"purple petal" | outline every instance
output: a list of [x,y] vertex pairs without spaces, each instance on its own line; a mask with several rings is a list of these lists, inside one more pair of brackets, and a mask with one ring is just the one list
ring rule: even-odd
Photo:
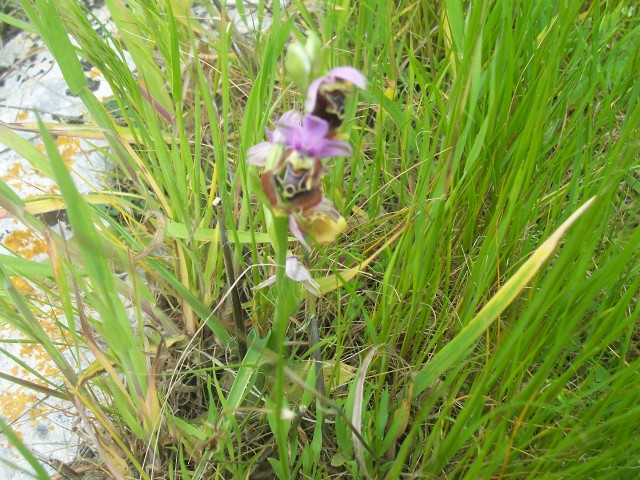
[[291,232],[300,242],[307,251],[311,251],[310,247],[306,241],[305,237],[297,221],[293,215],[289,215],[289,225]]
[[333,68],[326,76],[340,79],[351,83],[360,89],[365,90],[367,86],[366,78],[361,72],[354,68],[349,66],[342,66]]
[[341,216],[340,212],[336,209],[333,203],[327,198],[323,196],[321,201],[319,204],[312,208],[312,210],[316,210],[325,213],[330,218],[334,221],[337,221]]
[[307,95],[305,104],[305,108],[307,112],[311,112],[314,110],[317,97],[320,86],[324,81],[328,77],[324,76],[315,79],[311,83],[307,91]]
[[280,130],[286,132],[297,129],[300,127],[302,120],[302,116],[296,111],[291,110],[284,113],[275,123],[276,130]]
[[290,110],[285,112],[276,123],[279,123],[288,125],[297,126],[301,124],[302,118],[301,114],[294,110]]
[[270,140],[274,143],[284,144],[288,143],[288,133],[297,129],[300,127],[302,117],[299,113],[293,110],[291,110],[284,113],[275,123],[275,128],[273,132],[270,136]]
[[329,125],[327,121],[313,115],[307,115],[302,119],[301,140],[305,143],[311,143],[316,142],[320,139],[324,139],[329,130]]
[[346,142],[339,140],[326,140],[321,143],[320,147],[315,150],[315,156],[320,159],[330,157],[334,157],[351,156],[353,153],[352,147]]
[[268,156],[269,151],[272,146],[272,142],[262,142],[253,146],[247,150],[246,160],[248,164],[259,166],[265,166],[266,160]]

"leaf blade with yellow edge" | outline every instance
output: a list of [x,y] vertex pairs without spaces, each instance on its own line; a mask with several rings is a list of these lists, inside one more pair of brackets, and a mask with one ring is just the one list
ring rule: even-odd
[[572,214],[553,234],[536,249],[530,257],[518,270],[498,291],[465,327],[435,355],[415,377],[415,386],[413,394],[414,399],[432,385],[435,380],[450,367],[459,362],[468,354],[470,349],[473,344],[510,304],[540,269],[553,252],[568,229],[593,203],[596,197],[592,197]]

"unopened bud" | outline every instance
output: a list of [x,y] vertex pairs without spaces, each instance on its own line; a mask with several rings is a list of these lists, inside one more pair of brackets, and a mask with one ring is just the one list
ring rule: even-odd
[[322,44],[316,33],[308,32],[306,42],[297,42],[290,45],[287,51],[286,58],[286,63],[287,73],[292,82],[296,85],[299,90],[306,91],[312,78],[314,78],[321,69],[321,56]]

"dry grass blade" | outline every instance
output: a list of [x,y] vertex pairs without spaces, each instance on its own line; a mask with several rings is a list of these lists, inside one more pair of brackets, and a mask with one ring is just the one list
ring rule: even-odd
[[[357,459],[367,479],[371,477],[367,467],[363,452],[362,429],[362,421],[364,396],[364,385],[367,371],[377,352],[381,346],[376,344],[368,353],[358,370],[354,393],[354,400],[352,418],[354,429],[352,438]],[[359,433],[356,436],[355,432]]]
[[74,403],[80,418],[84,424],[85,430],[91,439],[95,448],[102,458],[106,466],[115,480],[123,480],[131,478],[131,471],[127,463],[113,448],[106,444],[95,429],[95,427],[87,415],[86,409],[81,400],[77,397]]
[[146,213],[141,223],[145,222],[152,216],[156,218],[157,224],[156,230],[150,243],[144,249],[133,256],[133,260],[140,260],[148,256],[162,246],[164,242],[167,221],[165,215],[159,211],[152,211]]

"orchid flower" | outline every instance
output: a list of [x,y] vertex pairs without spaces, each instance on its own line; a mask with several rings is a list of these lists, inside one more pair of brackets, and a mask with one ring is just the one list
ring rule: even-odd
[[326,121],[312,115],[307,115],[302,118],[295,112],[291,111],[284,114],[276,123],[273,131],[267,131],[270,141],[259,144],[251,148],[248,153],[248,163],[265,167],[261,177],[263,190],[276,214],[287,215],[314,207],[322,201],[320,182],[325,169],[321,160],[326,157],[351,155],[352,149],[347,142],[325,138],[329,130],[329,125]]
[[288,215],[292,212],[311,208],[319,204],[322,199],[320,184],[321,178],[325,168],[320,159],[309,157],[301,157],[294,151],[288,154],[281,155],[275,166],[271,169],[264,171],[261,176],[261,182],[263,190],[275,213],[281,215]]
[[307,92],[305,107],[308,112],[327,121],[330,127],[332,133],[341,125],[344,118],[344,103],[346,95],[351,89],[354,86],[362,90],[366,90],[367,84],[366,79],[362,73],[353,67],[346,66],[342,66],[331,69],[327,75],[317,78],[311,83]]

